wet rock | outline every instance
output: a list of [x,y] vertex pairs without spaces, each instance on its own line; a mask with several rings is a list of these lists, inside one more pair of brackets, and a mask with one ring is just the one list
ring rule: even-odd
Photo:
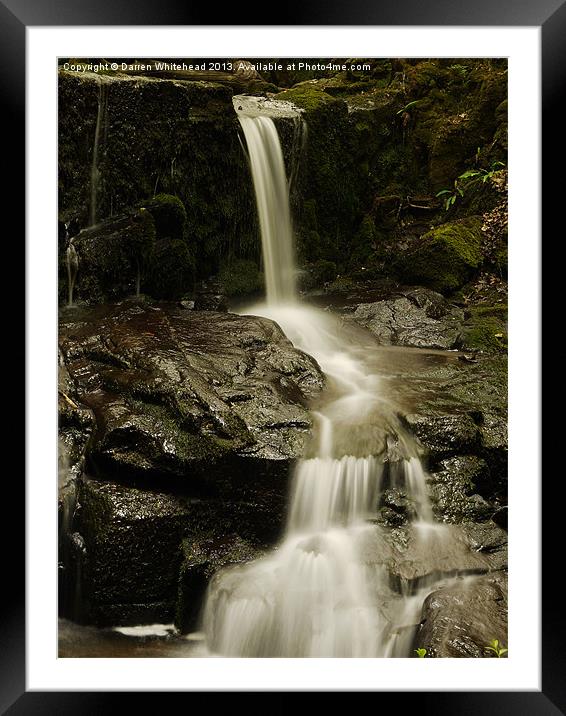
[[120,74],[108,75],[59,71],[59,218],[64,222],[77,215],[83,227],[88,225],[91,206],[91,178],[93,147],[102,90],[105,98],[99,131],[98,158],[97,214],[99,218],[107,218],[163,192],[178,195],[187,210],[187,235],[194,250],[194,260],[197,278],[218,272],[221,259],[250,235],[250,218],[255,216],[253,190],[245,157],[238,140],[239,124],[232,105],[234,89],[245,90],[241,83],[223,85],[211,80],[220,79],[223,73],[213,72],[198,81],[190,74],[168,79]]
[[82,570],[76,589],[81,595],[83,620],[101,625],[172,622],[181,594],[183,625],[197,616],[202,596],[197,585],[204,585],[214,571],[225,563],[251,558],[258,553],[259,545],[271,544],[279,537],[282,526],[286,489],[280,489],[278,493],[257,490],[232,494],[230,499],[200,499],[177,490],[173,493],[110,483],[83,476],[80,481],[78,524],[83,551]]
[[93,412],[81,403],[75,389],[73,382],[65,365],[63,357],[60,353],[58,372],[58,417],[59,439],[59,486],[63,487],[70,479],[75,479],[82,469],[83,456],[89,438],[95,425]]
[[508,510],[507,506],[499,508],[493,515],[492,518],[493,522],[506,531],[508,527]]
[[179,578],[179,586],[175,620],[176,627],[183,633],[190,631],[198,627],[203,602],[210,579],[217,570],[226,566],[248,562],[260,556],[263,551],[255,545],[241,538],[236,534],[227,534],[219,537],[204,539],[200,538],[183,540],[182,546],[183,558]]
[[478,426],[470,414],[462,413],[458,414],[431,415],[411,414],[405,417],[409,427],[427,450],[433,465],[443,458],[458,455],[467,455],[477,453],[480,447],[481,434]]
[[464,314],[462,310],[449,305],[440,294],[423,288],[418,288],[413,290],[408,290],[401,296],[368,304],[360,304],[352,314],[353,319],[371,331],[382,345],[399,345],[415,347],[449,349],[457,345],[460,337]]
[[[91,227],[84,229],[71,239],[78,258],[78,268],[74,290],[74,300],[97,303],[136,293],[137,272],[146,273],[154,250],[156,234],[153,219],[147,210],[132,210],[105,220]],[[67,295],[66,244],[60,244],[60,297],[66,299]]]
[[434,524],[418,527],[408,524],[387,529],[376,526],[375,530],[366,534],[361,545],[362,558],[366,564],[386,568],[391,589],[400,594],[414,594],[423,587],[431,589],[441,580],[488,573],[506,568],[507,564],[506,533],[490,522],[480,525],[469,523],[460,525],[444,524]]
[[457,658],[468,657],[483,658],[492,655],[485,649],[493,639],[498,639],[503,645],[507,646],[507,575],[502,571],[477,578],[471,583],[448,587],[434,592],[428,596],[424,603],[421,623],[415,638],[414,648],[427,648],[427,656],[437,658]]
[[479,524],[470,522],[462,524],[460,528],[471,550],[475,552],[490,556],[491,561],[490,566],[494,571],[507,569],[507,531],[503,529],[493,520]]
[[438,470],[430,474],[429,481],[430,496],[436,515],[441,520],[447,522],[476,521],[480,522],[489,519],[493,512],[493,507],[480,495],[476,491],[477,482],[485,481],[488,470],[487,464],[479,458],[474,456],[458,456],[441,461],[438,466]]
[[483,412],[483,419],[480,427],[482,455],[488,464],[490,469],[489,489],[499,497],[505,498],[507,489],[508,453],[508,435],[506,415],[493,411]]
[[406,523],[408,514],[412,512],[412,506],[406,495],[402,490],[395,488],[390,488],[383,491],[381,496],[378,521],[392,527]]
[[195,310],[202,311],[207,311],[226,312],[228,309],[228,303],[222,283],[219,279],[214,278],[203,282],[197,287],[194,306]]
[[97,431],[88,452],[88,464],[101,474],[135,478],[169,476],[192,482],[195,488],[222,491],[221,481],[230,482],[232,473],[240,477],[249,471],[249,480],[271,472],[269,462],[274,461],[280,474],[288,472],[289,463],[301,455],[312,424],[305,405],[322,389],[323,376],[313,359],[296,350],[274,323],[264,318],[207,312],[188,311],[174,306],[147,306],[130,301],[64,317],[60,329],[60,348],[79,401],[94,411]]
[[166,615],[171,622],[177,577],[181,560],[180,543],[189,523],[190,513],[186,501],[173,495],[143,490],[82,478],[79,492],[80,512],[79,524],[86,550],[87,564],[80,588],[88,620],[100,624],[122,623],[134,616],[144,622],[159,621]]

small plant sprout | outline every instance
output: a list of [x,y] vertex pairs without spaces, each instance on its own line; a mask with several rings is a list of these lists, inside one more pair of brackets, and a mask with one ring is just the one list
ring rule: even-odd
[[415,100],[410,102],[401,109],[395,114],[400,115],[406,112],[416,106],[421,100]]
[[464,192],[458,185],[458,180],[455,180],[454,185],[454,189],[450,190],[446,189],[440,191],[436,194],[436,198],[443,197],[444,205],[445,205],[445,210],[448,211],[458,198],[464,196]]
[[500,659],[504,654],[508,652],[508,649],[501,646],[499,640],[495,639],[491,641],[489,646],[485,647],[487,651],[493,652]]
[[419,658],[425,658],[425,657],[427,653],[427,649],[425,648],[417,648],[419,649],[415,649],[415,652]]

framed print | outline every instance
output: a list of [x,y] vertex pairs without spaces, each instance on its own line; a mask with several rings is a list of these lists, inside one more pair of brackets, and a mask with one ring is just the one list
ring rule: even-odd
[[[7,609],[5,708],[14,713],[86,709],[87,694],[99,691],[379,691],[431,705],[437,713],[559,713],[564,706],[557,609],[551,589],[541,598],[541,498],[539,414],[540,108],[546,130],[561,143],[556,102],[562,88],[564,7],[525,7],[522,15],[475,5],[466,16],[437,4],[424,19],[410,6],[344,12],[304,10],[291,26],[209,25],[171,2],[165,28],[152,7],[137,7],[135,18],[119,4],[92,17],[75,5],[61,5],[55,14],[13,2],[2,5],[10,113],[26,112],[26,342],[27,362],[26,556],[18,555],[14,574],[26,564],[26,596]],[[545,545],[552,544],[556,521],[545,504]],[[552,183],[544,193],[545,208],[560,206]],[[90,705],[99,709],[110,697],[97,694]]]

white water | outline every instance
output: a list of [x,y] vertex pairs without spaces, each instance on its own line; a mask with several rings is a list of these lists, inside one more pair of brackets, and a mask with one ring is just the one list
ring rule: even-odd
[[283,157],[276,128],[270,117],[253,117],[240,116],[239,120],[246,138],[261,231],[267,298],[268,303],[277,304],[283,301],[294,301],[296,292],[292,228],[288,197],[288,190]]
[[73,308],[73,294],[76,277],[78,269],[78,255],[71,239],[66,251],[66,257],[68,280],[68,306]]
[[210,652],[225,656],[268,657],[351,657],[408,656],[414,628],[425,594],[398,599],[388,618],[380,608],[380,594],[390,591],[387,569],[368,566],[363,554],[367,539],[379,529],[368,521],[376,516],[384,464],[385,434],[395,435],[401,457],[389,473],[414,503],[416,538],[422,543],[431,534],[439,535],[426,489],[426,477],[411,438],[400,427],[392,409],[380,396],[380,379],[352,351],[337,318],[297,303],[295,294],[293,244],[285,171],[276,128],[270,117],[240,117],[247,143],[259,214],[265,265],[267,304],[252,307],[246,312],[276,320],[293,344],[316,359],[329,380],[325,403],[312,414],[315,420],[314,441],[306,458],[300,461],[294,473],[286,535],[277,549],[260,560],[218,572],[210,583],[204,611],[203,626]]

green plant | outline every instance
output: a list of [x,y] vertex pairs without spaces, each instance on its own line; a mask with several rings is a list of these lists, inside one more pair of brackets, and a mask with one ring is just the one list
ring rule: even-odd
[[[496,172],[501,170],[505,165],[501,162],[497,161],[493,162],[489,170],[481,168],[471,169],[466,171],[457,177],[454,181],[453,189],[443,189],[436,194],[436,198],[444,197],[444,202],[445,210],[448,211],[455,203],[459,197],[463,198],[465,190],[480,180],[484,184],[492,178]],[[478,161],[480,150],[479,147],[476,153],[476,161]]]
[[489,170],[483,169],[474,169],[468,170],[458,177],[459,182],[466,180],[468,186],[478,181],[485,183],[492,178],[494,174],[505,166],[504,162],[497,161],[493,162]]
[[499,640],[495,639],[491,641],[489,646],[485,647],[487,651],[493,652],[497,656],[495,657],[501,658],[504,654],[508,652],[508,649],[501,646]]
[[427,649],[425,648],[417,648],[419,649],[415,649],[415,652],[419,658],[425,658],[425,657],[427,653]]
[[462,188],[458,184],[458,178],[454,182],[454,187],[452,190],[448,189],[444,189],[438,192],[436,195],[437,198],[444,197],[444,202],[445,210],[448,211],[458,198],[464,196],[464,192]]
[[415,100],[410,102],[401,109],[395,114],[400,115],[406,112],[410,109],[417,105],[421,100]]

